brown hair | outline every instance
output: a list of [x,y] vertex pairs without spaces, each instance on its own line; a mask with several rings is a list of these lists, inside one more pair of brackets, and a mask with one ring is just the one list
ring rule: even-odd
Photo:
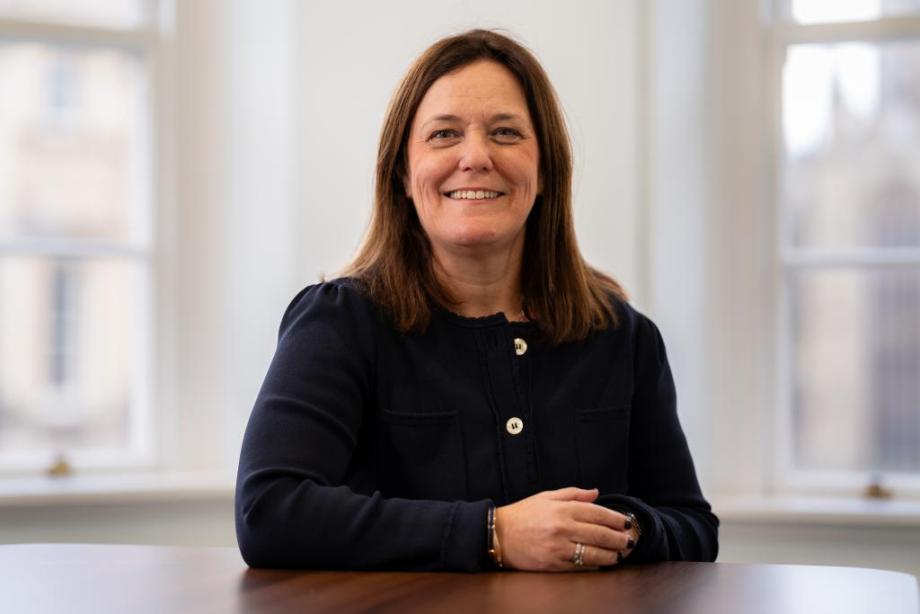
[[626,293],[616,281],[585,264],[575,239],[571,197],[572,159],[569,136],[553,87],[538,61],[525,47],[506,36],[492,31],[477,29],[437,41],[421,55],[407,73],[390,102],[381,134],[377,158],[374,208],[370,226],[362,246],[344,273],[363,281],[372,299],[388,313],[397,328],[404,332],[423,332],[431,321],[431,302],[447,307],[458,303],[435,277],[430,244],[401,182],[407,168],[407,138],[415,114],[425,93],[438,78],[481,59],[501,63],[515,75],[523,88],[535,130],[540,153],[539,170],[543,188],[527,220],[521,281],[526,313],[553,343],[582,340],[592,332],[620,322],[609,295],[626,302]]

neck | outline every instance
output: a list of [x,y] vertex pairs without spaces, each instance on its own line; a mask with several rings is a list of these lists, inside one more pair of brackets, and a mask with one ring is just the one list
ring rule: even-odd
[[523,300],[521,289],[521,268],[523,245],[521,240],[520,245],[499,253],[474,254],[434,249],[435,272],[439,280],[459,302],[452,310],[466,317],[482,317],[501,312],[510,320],[523,320]]

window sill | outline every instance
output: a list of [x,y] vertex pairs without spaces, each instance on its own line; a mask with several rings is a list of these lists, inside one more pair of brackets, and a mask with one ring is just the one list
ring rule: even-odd
[[899,499],[883,500],[857,499],[850,498],[724,496],[713,498],[713,511],[724,522],[739,525],[764,524],[882,527],[920,527],[920,501]]
[[145,473],[141,474],[98,475],[81,475],[61,477],[34,477],[0,478],[0,508],[29,507],[66,504],[119,504],[123,503],[225,500],[232,499],[234,490],[234,477],[225,474],[207,473]]

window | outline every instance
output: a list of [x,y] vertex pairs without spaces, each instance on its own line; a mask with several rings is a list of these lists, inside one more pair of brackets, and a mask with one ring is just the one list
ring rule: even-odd
[[151,464],[154,442],[151,421],[153,267],[156,243],[153,209],[155,86],[154,70],[156,2],[149,0],[0,0],[0,349],[0,470],[31,471],[48,467],[59,455],[80,468]]
[[785,0],[778,3],[773,31],[777,96],[775,197],[780,219],[777,236],[782,278],[782,368],[779,467],[779,485],[794,489],[831,484],[855,488],[880,481],[913,489],[920,485],[920,0]]

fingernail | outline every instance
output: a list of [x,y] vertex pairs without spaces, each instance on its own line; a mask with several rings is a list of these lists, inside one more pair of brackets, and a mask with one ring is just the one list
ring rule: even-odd
[[627,543],[627,548],[629,549],[633,549],[635,546],[635,542],[633,539],[629,539]]
[[626,519],[624,526],[625,529],[628,530],[632,528],[632,524],[631,521],[627,520]]
[[617,555],[617,562],[621,562],[623,559],[623,554],[622,552],[618,552]]

